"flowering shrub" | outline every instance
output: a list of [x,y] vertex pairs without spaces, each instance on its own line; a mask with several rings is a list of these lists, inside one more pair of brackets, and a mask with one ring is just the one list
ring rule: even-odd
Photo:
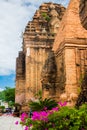
[[82,105],[79,109],[78,109],[74,107],[75,108],[70,108],[66,106],[66,102],[64,103],[59,102],[57,107],[52,108],[52,110],[48,110],[44,107],[45,109],[42,111],[35,111],[31,114],[33,114],[31,118],[28,118],[26,114],[22,114],[21,117],[21,124],[26,126],[24,130],[87,130],[87,104]]
[[[23,115],[22,113],[21,118],[21,124],[26,126],[25,129],[26,130],[30,130],[31,125],[32,126],[32,130],[48,130],[48,126],[46,126],[50,123],[48,119],[49,119],[49,116],[56,112],[58,112],[58,111],[60,107],[65,106],[66,105],[66,101],[65,103],[61,103],[60,101],[59,106],[59,108],[58,107],[58,106],[51,109],[52,110],[47,110],[47,107],[44,106],[44,109],[41,111],[35,111],[32,113],[32,117],[30,118],[26,118],[24,113]],[[52,128],[53,127],[56,125],[52,124]]]

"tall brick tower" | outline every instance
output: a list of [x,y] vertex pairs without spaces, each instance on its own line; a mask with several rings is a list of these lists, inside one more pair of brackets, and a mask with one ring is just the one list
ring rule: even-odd
[[65,11],[65,9],[62,5],[50,3],[43,3],[35,13],[32,21],[29,21],[25,29],[25,31],[23,35],[23,48],[22,52],[19,52],[19,57],[17,58],[16,75],[16,95],[15,102],[21,104],[29,102],[30,98],[33,98],[35,93],[42,89],[41,78],[41,74],[42,68],[44,64],[46,59],[47,59],[48,55],[52,48],[55,36],[60,24],[60,22]]
[[[72,103],[75,103],[76,99],[77,99],[80,86],[79,82],[82,76],[84,76],[84,72],[87,68],[87,31],[85,28],[87,27],[86,24],[85,18],[87,17],[87,8],[82,8],[86,6],[85,2],[87,3],[87,1],[85,1],[83,0],[83,4],[82,4],[80,0],[71,0],[67,9],[61,22],[60,28],[59,29],[57,33],[57,36],[54,43],[53,49],[55,53],[55,56],[57,64],[57,78],[56,83],[58,87],[57,86],[56,93],[57,97],[60,97],[61,94],[61,99],[66,98],[63,100],[67,100],[69,105],[75,105]],[[84,15],[83,13],[84,11]],[[82,18],[83,16],[83,20]],[[83,26],[81,25],[83,24]],[[81,23],[82,21],[82,24]]]

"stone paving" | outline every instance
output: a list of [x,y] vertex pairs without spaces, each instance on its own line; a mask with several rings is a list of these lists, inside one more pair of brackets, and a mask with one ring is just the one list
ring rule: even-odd
[[20,121],[21,120],[17,117],[10,116],[8,115],[9,116],[2,115],[4,116],[0,116],[0,130],[24,130],[22,126],[20,124],[16,125],[15,123],[16,121]]

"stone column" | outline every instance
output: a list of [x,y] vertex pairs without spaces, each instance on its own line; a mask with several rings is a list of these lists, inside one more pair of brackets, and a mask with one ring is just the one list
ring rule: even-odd
[[78,97],[78,87],[77,80],[76,65],[76,55],[75,48],[67,48],[66,46],[65,51],[65,67],[66,79],[65,88],[65,92],[67,97],[66,101],[68,102],[67,105],[70,106],[74,106]]
[[65,65],[66,79],[65,90],[68,95],[72,93],[77,93],[77,85],[76,70],[76,60],[75,49],[73,48],[68,49],[70,48],[66,48],[65,51]]

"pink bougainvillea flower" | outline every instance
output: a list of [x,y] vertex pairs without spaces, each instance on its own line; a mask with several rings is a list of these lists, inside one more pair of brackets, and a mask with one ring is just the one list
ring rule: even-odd
[[17,126],[19,122],[17,121],[15,123]]
[[57,103],[61,106],[60,107],[66,106],[67,104],[67,102],[62,103],[62,102]]
[[28,116],[26,113],[23,113],[20,117],[22,122],[25,122],[25,119],[29,117]]
[[27,125],[24,130],[29,130],[29,127]]
[[40,116],[39,112],[33,112],[32,120],[40,120]]
[[53,114],[53,110],[49,110],[48,113],[49,115]]
[[32,120],[41,120],[39,121],[43,120],[41,121],[47,121],[48,119],[47,118],[49,114],[49,113],[45,111],[41,111],[39,112],[33,112]]
[[53,112],[58,111],[58,107],[54,107],[56,108],[52,108],[52,110],[55,111]]

